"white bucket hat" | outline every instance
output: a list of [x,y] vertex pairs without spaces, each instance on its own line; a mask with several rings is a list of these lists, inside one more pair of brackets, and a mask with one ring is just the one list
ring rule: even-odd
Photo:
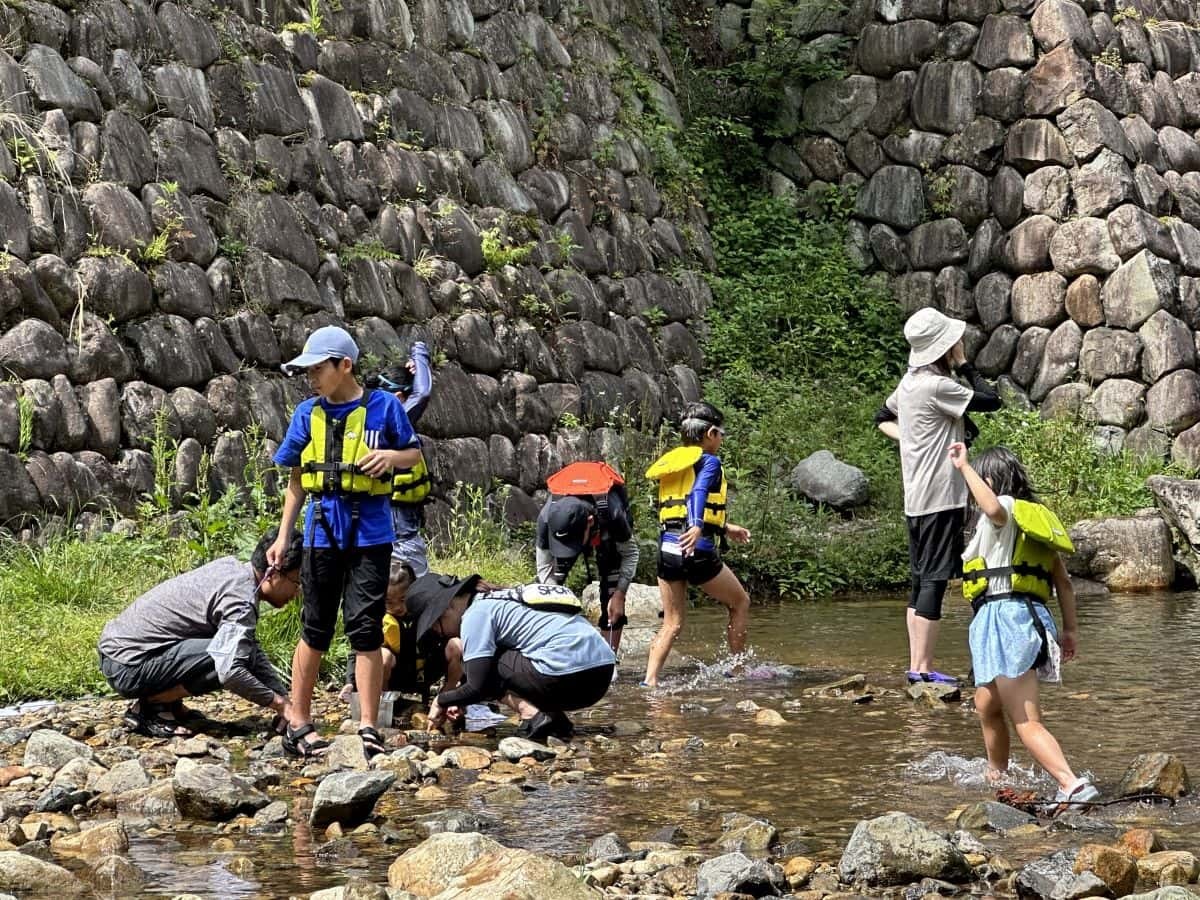
[[958,342],[965,330],[965,322],[951,318],[932,308],[927,307],[919,310],[908,319],[904,327],[904,335],[910,346],[909,366],[915,368],[928,365],[937,361]]

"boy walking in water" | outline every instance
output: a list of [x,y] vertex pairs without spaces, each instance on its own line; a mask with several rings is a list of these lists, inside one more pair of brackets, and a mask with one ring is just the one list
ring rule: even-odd
[[[368,757],[384,751],[382,738],[375,727],[381,691],[383,620],[394,532],[390,507],[393,469],[415,466],[421,458],[418,441],[399,401],[387,391],[362,389],[353,372],[359,349],[347,331],[331,325],[312,332],[300,355],[282,366],[285,374],[305,373],[315,396],[297,406],[274,463],[292,467],[283,505],[280,535],[291,534],[305,500],[311,495],[304,526],[305,564],[303,570],[302,634],[294,654],[292,674],[293,700],[283,745],[290,755],[309,757],[320,753],[330,746],[316,732],[311,713],[312,696],[322,657],[332,643],[339,606],[342,610],[346,637],[356,656],[356,678],[361,698],[361,736]],[[283,537],[268,551],[268,563],[279,565],[287,547]]]

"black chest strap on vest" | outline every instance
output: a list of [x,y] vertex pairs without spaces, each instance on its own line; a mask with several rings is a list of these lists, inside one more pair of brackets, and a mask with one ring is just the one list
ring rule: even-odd
[[[973,614],[977,614],[983,606],[991,602],[1010,601],[1024,602],[1031,617],[1034,628],[1041,642],[1040,649],[1032,668],[1038,668],[1045,664],[1049,657],[1049,636],[1043,622],[1034,605],[1046,606],[1041,599],[1028,594],[1004,593],[998,594],[985,594],[970,602]],[[991,570],[999,574],[1008,574],[1008,566],[1003,569]],[[978,577],[988,570],[971,573],[973,577]]]

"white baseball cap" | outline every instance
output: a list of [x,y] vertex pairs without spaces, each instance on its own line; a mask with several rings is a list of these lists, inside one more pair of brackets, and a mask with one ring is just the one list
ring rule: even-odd
[[351,335],[345,329],[335,326],[324,326],[314,331],[307,339],[300,355],[282,365],[281,370],[288,375],[294,375],[308,368],[329,359],[350,359],[352,363],[357,361],[359,354],[358,347]]

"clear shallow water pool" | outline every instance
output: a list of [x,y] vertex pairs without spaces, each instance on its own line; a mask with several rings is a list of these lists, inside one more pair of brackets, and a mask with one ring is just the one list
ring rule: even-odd
[[[793,677],[728,679],[714,666],[723,644],[724,615],[709,604],[692,610],[661,690],[650,694],[637,686],[642,670],[628,663],[605,701],[577,719],[593,770],[582,783],[552,786],[541,780],[525,794],[478,792],[477,787],[447,785],[448,802],[417,802],[410,793],[390,792],[378,807],[392,828],[404,829],[416,816],[454,805],[494,818],[493,836],[505,843],[570,858],[601,833],[615,830],[628,840],[645,839],[662,826],[681,825],[690,842],[705,847],[719,834],[721,814],[734,810],[768,818],[793,842],[819,858],[835,860],[857,820],[897,809],[952,828],[947,816],[963,805],[991,797],[982,783],[982,741],[968,701],[931,709],[902,695],[907,656],[902,599],[869,598],[754,607],[751,624],[752,676],[766,676],[773,664],[798,668]],[[1065,668],[1065,685],[1043,690],[1044,715],[1076,769],[1092,774],[1103,791],[1113,789],[1134,755],[1156,749],[1177,754],[1200,776],[1200,593],[1082,599],[1080,657]],[[210,897],[288,896],[342,883],[356,872],[385,883],[387,866],[410,841],[386,847],[377,838],[345,840],[331,846],[302,826],[284,837],[235,836],[238,852],[250,855],[255,870],[240,877],[229,872],[228,857],[207,848],[215,834],[135,836],[131,856],[148,877],[147,896],[191,892]],[[1162,831],[1172,847],[1200,849],[1200,804],[1190,799],[1171,810],[1117,805],[1097,816],[1122,827],[1145,822]],[[940,669],[965,677],[969,664],[965,640],[969,609],[948,604],[938,657]],[[860,672],[883,690],[869,703],[807,695],[805,689]],[[1014,863],[1056,846],[1083,843],[1081,835],[1045,831],[1003,845]],[[1053,791],[1048,779],[1032,775],[1023,749],[1015,742],[1015,785]],[[737,704],[746,700],[780,711],[787,721],[779,727],[761,727]],[[617,721],[641,721],[645,732],[613,739],[601,736]],[[658,743],[699,737],[703,747],[655,752]]]

